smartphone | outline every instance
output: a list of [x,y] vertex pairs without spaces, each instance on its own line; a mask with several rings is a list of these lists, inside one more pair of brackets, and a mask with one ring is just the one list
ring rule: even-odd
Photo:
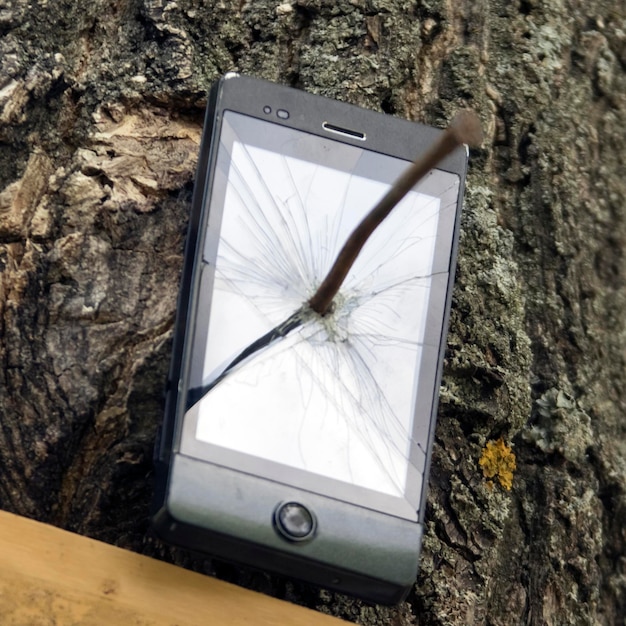
[[380,603],[401,602],[416,579],[425,508],[428,473],[454,273],[467,153],[461,146],[411,190],[366,242],[325,316],[314,313],[306,305],[353,229],[413,160],[430,146],[442,131],[294,89],[231,73],[219,80],[210,91],[188,232],[164,419],[157,444],[154,528],[167,541],[236,562],[265,569]]

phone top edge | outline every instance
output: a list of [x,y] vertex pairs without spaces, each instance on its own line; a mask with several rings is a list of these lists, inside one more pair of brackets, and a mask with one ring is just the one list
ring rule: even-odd
[[[218,108],[222,111],[230,110],[298,130],[407,160],[412,162],[434,142],[444,130],[413,121],[376,111],[295,88],[236,73],[229,73],[219,79],[221,97]],[[440,163],[439,169],[463,176],[466,171],[468,156],[467,146],[462,145]],[[347,133],[338,134],[335,129],[347,129]],[[255,98],[250,98],[250,90],[256,91]],[[281,112],[287,113],[288,117],[280,117]],[[264,107],[269,107],[270,111],[264,113]]]

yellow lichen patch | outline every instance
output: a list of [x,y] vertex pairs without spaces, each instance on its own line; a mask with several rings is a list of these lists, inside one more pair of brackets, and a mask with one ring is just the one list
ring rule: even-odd
[[[516,464],[515,455],[510,447],[505,444],[502,438],[495,441],[488,442],[483,450],[479,463],[482,468],[484,477],[488,479],[497,478],[501,486],[510,491],[512,485],[513,473],[516,468]],[[489,488],[493,488],[493,480],[488,480],[487,484]]]

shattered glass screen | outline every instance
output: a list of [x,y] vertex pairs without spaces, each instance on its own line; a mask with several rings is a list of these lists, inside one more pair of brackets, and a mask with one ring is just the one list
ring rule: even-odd
[[[436,169],[397,206],[366,243],[324,318],[305,306],[325,276],[349,234],[408,165],[405,161],[228,111],[224,117],[204,243],[187,404],[180,452],[285,483],[413,519],[418,509],[435,389],[460,177]],[[256,343],[297,311],[297,326],[276,340]],[[247,355],[233,366],[232,362],[248,348]]]

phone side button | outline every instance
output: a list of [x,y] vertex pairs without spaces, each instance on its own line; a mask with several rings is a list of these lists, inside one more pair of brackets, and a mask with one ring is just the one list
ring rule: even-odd
[[312,539],[315,534],[317,526],[316,519],[312,512],[300,503],[294,502],[280,502],[275,510],[273,517],[274,527],[282,537],[290,541],[298,542],[305,541]]

